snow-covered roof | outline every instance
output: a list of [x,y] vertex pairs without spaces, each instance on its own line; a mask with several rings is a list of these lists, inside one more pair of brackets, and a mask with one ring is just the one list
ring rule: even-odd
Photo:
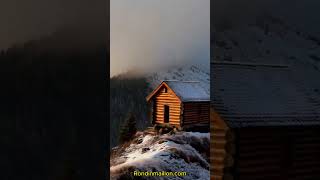
[[198,81],[183,81],[171,80],[167,80],[165,81],[164,81],[174,92],[181,100],[182,102],[201,101],[210,101],[210,97]]
[[206,90],[202,87],[200,82],[196,81],[188,81],[170,80],[164,80],[147,98],[147,100],[150,100],[151,98],[162,86],[167,85],[179,98],[182,102],[193,102],[206,101],[210,101],[210,97]]
[[316,95],[309,92],[305,86],[294,78],[294,71],[288,67],[280,66],[266,66],[224,63],[211,63],[211,85],[212,103],[214,108],[227,123],[230,127],[265,126],[273,126],[320,125],[320,102]]

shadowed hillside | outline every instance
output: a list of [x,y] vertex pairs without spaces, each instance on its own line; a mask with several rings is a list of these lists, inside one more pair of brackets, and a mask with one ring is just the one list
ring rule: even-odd
[[3,145],[1,149],[1,179],[31,179],[35,180],[52,179],[95,179],[95,176],[103,176],[104,170],[103,161],[106,141],[105,137],[107,120],[106,91],[107,82],[106,65],[108,53],[106,46],[106,34],[98,33],[90,40],[81,37],[88,35],[86,31],[75,33],[78,28],[58,31],[50,36],[18,45],[0,53],[0,78],[1,86],[0,91],[1,141]]
[[147,116],[148,111],[147,110],[147,104],[145,99],[147,95],[150,90],[147,83],[145,78],[130,78],[125,75],[114,77],[110,79],[110,128],[110,143],[111,147],[118,145],[119,135],[120,130],[127,116],[130,112],[134,113],[137,119],[137,128],[141,130],[147,127],[150,123]]

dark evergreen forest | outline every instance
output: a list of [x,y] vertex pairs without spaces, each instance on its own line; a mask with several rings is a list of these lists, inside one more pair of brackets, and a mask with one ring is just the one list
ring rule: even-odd
[[150,120],[148,118],[148,108],[146,100],[146,97],[151,90],[148,87],[146,79],[141,77],[128,77],[125,75],[120,75],[110,79],[110,146],[111,148],[119,144],[119,139],[121,128],[125,121],[129,113],[133,113],[136,117],[137,129],[142,130],[150,124]]
[[105,158],[107,154],[107,104],[107,64],[109,56],[106,33],[102,31],[92,35],[81,32],[77,33],[77,29],[64,29],[48,36],[0,51],[0,123],[1,131],[0,166],[1,172],[0,179],[4,180],[21,179],[29,180],[78,179],[98,179],[106,173]]

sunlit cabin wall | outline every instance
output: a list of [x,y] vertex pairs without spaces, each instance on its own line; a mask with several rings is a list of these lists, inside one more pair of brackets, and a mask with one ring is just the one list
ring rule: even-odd
[[155,118],[155,123],[158,124],[163,124],[164,122],[164,105],[168,105],[169,107],[169,119],[170,117],[169,124],[172,125],[173,125],[177,127],[180,127],[181,104],[181,102],[179,99],[170,88],[167,88],[167,92],[165,92],[165,88],[167,87],[163,87],[155,97],[154,99],[155,101],[155,110],[154,114]]

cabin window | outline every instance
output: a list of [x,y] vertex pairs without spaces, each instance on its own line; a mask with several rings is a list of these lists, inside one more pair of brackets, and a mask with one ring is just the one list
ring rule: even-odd
[[164,89],[164,93],[167,93],[167,88],[165,87]]
[[169,123],[169,106],[168,105],[164,105],[164,123]]

